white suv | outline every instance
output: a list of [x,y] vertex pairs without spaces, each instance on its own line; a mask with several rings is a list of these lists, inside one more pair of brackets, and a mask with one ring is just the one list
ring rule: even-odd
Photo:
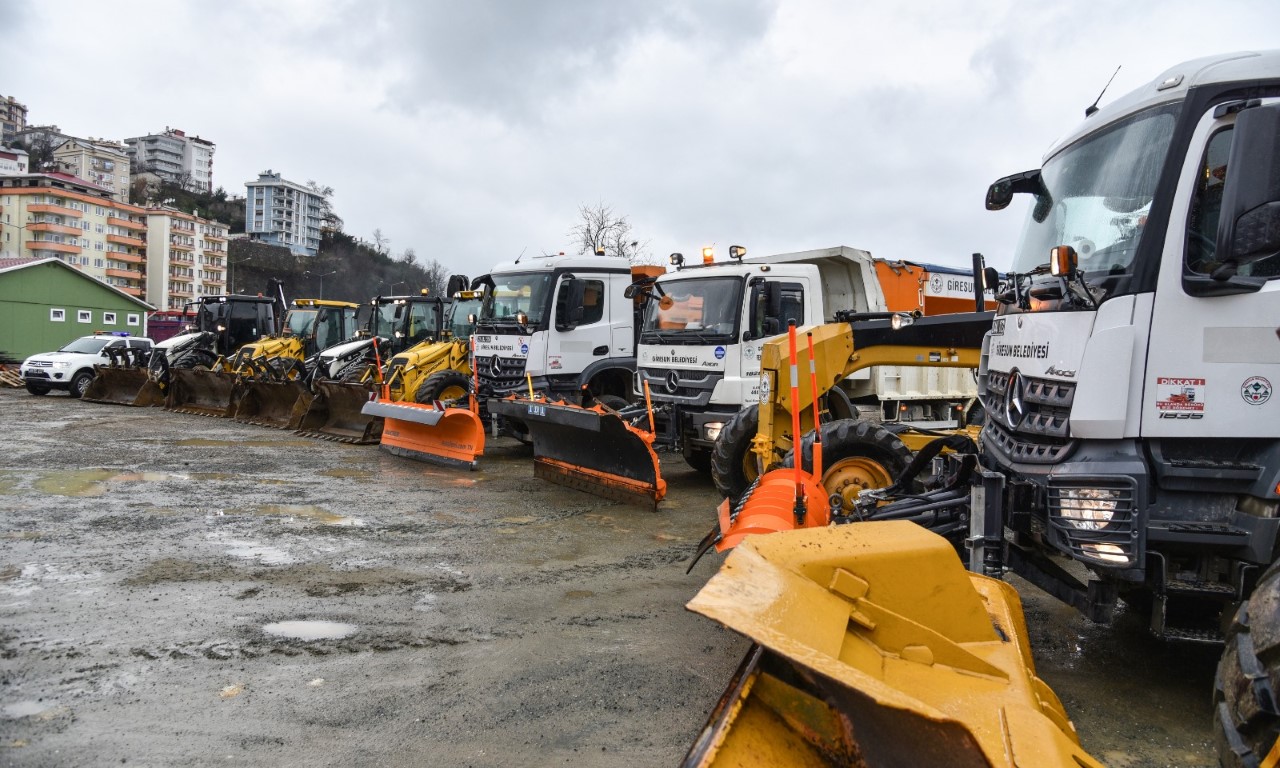
[[110,363],[109,349],[123,351],[128,348],[152,350],[152,342],[149,338],[128,337],[114,333],[102,333],[76,339],[55,352],[37,354],[25,359],[20,368],[20,374],[26,386],[27,391],[33,395],[44,395],[53,389],[66,390],[74,399],[82,396],[95,376],[94,365]]

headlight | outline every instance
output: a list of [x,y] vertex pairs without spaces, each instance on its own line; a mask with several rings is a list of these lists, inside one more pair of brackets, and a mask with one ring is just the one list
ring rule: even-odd
[[1060,495],[1059,510],[1063,521],[1081,530],[1099,530],[1112,521],[1121,499],[1121,493],[1114,490],[1082,488],[1062,488],[1058,490]]
[[71,363],[67,361],[58,361],[53,363],[53,367],[61,369],[65,369],[70,367]]
[[705,439],[712,442],[716,441],[723,427],[723,422],[709,422],[704,425],[704,433]]

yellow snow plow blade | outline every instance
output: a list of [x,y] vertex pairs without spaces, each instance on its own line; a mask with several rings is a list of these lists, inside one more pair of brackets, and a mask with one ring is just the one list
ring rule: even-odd
[[374,394],[376,390],[376,384],[353,383],[330,381],[320,381],[315,384],[316,390],[313,397],[309,402],[303,397],[296,402],[293,424],[298,434],[327,440],[357,444],[378,444],[383,428],[383,418],[363,414],[361,410]]
[[474,470],[478,468],[478,457],[483,454],[485,439],[484,427],[478,416],[467,408],[446,407],[441,404],[400,403],[381,399],[367,402],[362,408],[365,415],[380,417],[384,420],[380,443],[381,448],[393,454],[421,461]]
[[262,380],[248,380],[243,383],[243,391],[234,409],[234,419],[238,422],[283,429],[297,429],[297,419],[295,413],[300,401],[304,401],[303,408],[309,407],[312,396],[306,386],[297,380],[276,381]]
[[524,423],[534,447],[534,475],[539,478],[614,500],[639,503],[654,508],[665,495],[667,484],[661,475],[659,459],[653,449],[653,434],[632,426],[617,415],[598,406],[587,408],[562,402],[549,402],[511,397],[487,402],[489,411]]
[[965,571],[949,542],[911,522],[885,521],[747,537],[687,607],[749,637],[756,643],[682,764],[688,768],[714,766],[952,766],[982,768],[1044,767],[1103,768],[1080,747],[1074,728],[1054,692],[1035,675],[1019,597],[1009,584]]
[[146,387],[149,381],[149,371],[146,367],[103,366],[96,367],[96,375],[82,398],[86,401],[134,406],[150,406],[163,404],[163,397],[152,397],[158,390]]
[[238,398],[241,377],[235,373],[209,370],[201,368],[174,368],[169,370],[170,380],[166,395],[165,410],[224,418],[234,415],[235,402]]

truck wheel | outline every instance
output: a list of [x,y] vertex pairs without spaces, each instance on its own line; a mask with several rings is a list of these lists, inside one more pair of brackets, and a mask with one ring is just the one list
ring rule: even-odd
[[[822,451],[823,463],[821,483],[829,495],[838,495],[842,498],[841,508],[846,513],[851,512],[860,492],[865,489],[882,488],[891,485],[911,461],[913,455],[910,449],[895,435],[877,424],[862,419],[842,419],[822,424]],[[806,471],[812,471],[812,456],[814,439],[812,431],[801,440],[803,467]],[[784,456],[782,467],[794,467],[794,450]]]
[[415,394],[415,402],[421,404],[428,404],[437,400],[447,402],[458,400],[466,397],[470,390],[470,379],[459,371],[453,370],[444,370],[435,372],[427,377],[418,388]]
[[26,390],[32,395],[41,396],[45,395],[50,391],[50,387],[32,383],[28,381],[25,385]]
[[629,404],[625,398],[615,395],[604,394],[594,397],[595,402],[616,411],[628,407]]
[[736,501],[759,476],[760,472],[756,456],[751,450],[751,443],[757,433],[759,424],[758,404],[754,404],[739,411],[725,424],[715,442],[710,456],[712,481],[723,497]]
[[688,466],[700,473],[704,475],[709,475],[712,470],[712,455],[710,450],[704,449],[686,447],[683,452],[683,457]]
[[1238,609],[1227,632],[1224,653],[1219,663],[1214,686],[1214,729],[1220,763],[1223,768],[1258,766],[1276,749],[1277,735],[1280,730],[1280,636],[1280,560],[1263,574],[1249,600]]
[[87,371],[79,371],[72,379],[70,383],[69,393],[72,398],[80,398],[88,389],[94,377],[94,373]]
[[206,350],[197,349],[182,354],[178,359],[174,361],[171,367],[179,368],[211,370],[217,360],[217,356]]

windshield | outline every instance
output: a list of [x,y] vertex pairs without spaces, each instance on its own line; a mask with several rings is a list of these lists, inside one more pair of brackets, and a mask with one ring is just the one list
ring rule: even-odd
[[480,315],[481,322],[515,322],[517,313],[522,312],[527,315],[526,325],[537,326],[544,323],[549,290],[553,276],[550,272],[493,275],[493,289],[485,295]]
[[86,337],[75,340],[56,351],[62,352],[75,353],[96,354],[113,339],[109,337]]
[[383,304],[379,304],[376,308],[373,320],[374,325],[373,329],[373,335],[378,337],[389,338],[393,337],[397,312],[397,304],[390,302]]
[[693,340],[710,336],[735,335],[742,304],[741,300],[742,280],[736,276],[672,280],[655,283],[652,289],[652,299],[646,303],[641,334],[655,340],[687,337]]
[[301,309],[292,309],[287,312],[285,320],[285,334],[303,337],[309,336],[316,320],[317,311],[312,309],[305,310]]
[[1176,120],[1176,107],[1164,107],[1145,111],[1074,144],[1049,159],[1041,170],[1042,191],[1037,194],[1015,255],[1013,269],[1022,275],[1048,264],[1051,247],[1068,244],[1078,253],[1080,268],[1091,276],[1091,285],[1105,296],[1128,280],[1170,143]]
[[468,338],[474,331],[474,323],[470,322],[468,317],[473,314],[478,315],[481,309],[481,299],[456,299],[452,307],[451,335],[455,338]]

